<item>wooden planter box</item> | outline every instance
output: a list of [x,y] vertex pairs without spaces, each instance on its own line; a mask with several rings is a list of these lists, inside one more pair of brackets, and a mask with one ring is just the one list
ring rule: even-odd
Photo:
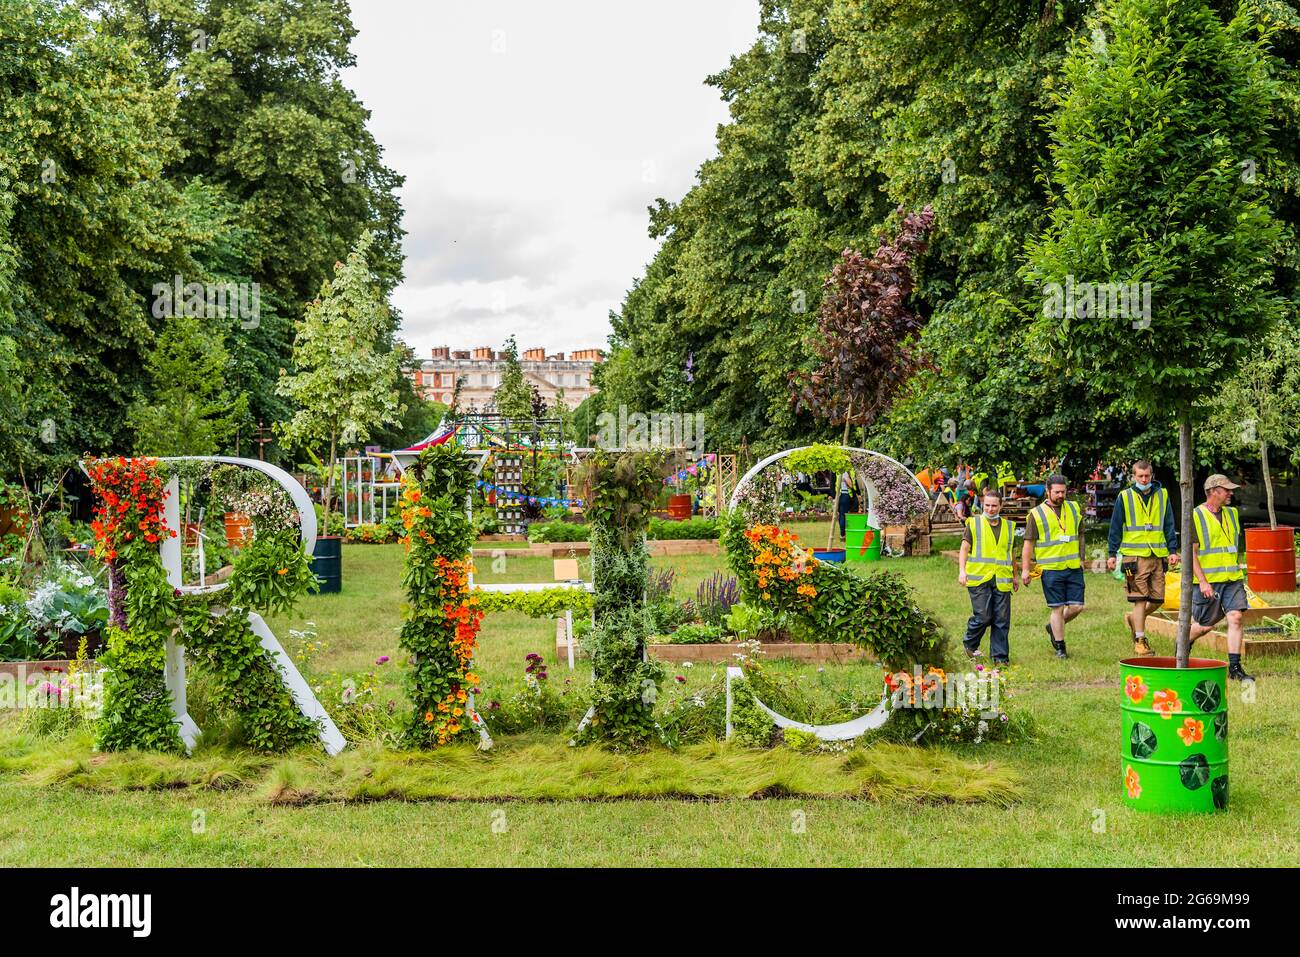
[[[760,646],[767,657],[789,659],[807,663],[843,664],[861,660],[872,660],[867,653],[855,645],[839,643],[786,643],[764,642]],[[674,663],[687,662],[734,663],[736,654],[743,650],[739,643],[689,644],[656,644],[648,645],[649,654],[660,661]],[[562,664],[568,662],[568,649],[563,619],[558,619],[556,633],[556,660]],[[579,647],[575,647],[575,658],[584,657]]]
[[[1243,639],[1242,653],[1244,657],[1264,657],[1300,654],[1300,639],[1283,637],[1266,639],[1253,638],[1247,633]],[[1221,622],[1216,629],[1198,639],[1193,646],[1193,653],[1203,655],[1207,650],[1226,656],[1228,652],[1226,622]],[[1300,614],[1300,606],[1281,606],[1267,609],[1248,609],[1243,614],[1244,627],[1258,624],[1265,618],[1275,618],[1285,614]],[[1147,631],[1173,640],[1177,635],[1177,619],[1164,613],[1149,616],[1147,620]]]
[[[486,546],[472,549],[474,557],[487,558],[494,557],[495,552],[500,551],[511,557],[567,557],[571,554],[578,556],[590,555],[590,542],[571,542],[540,543],[523,548],[495,549]],[[722,553],[720,543],[715,540],[651,540],[647,542],[648,553],[652,556],[669,556],[703,554],[714,555]],[[480,538],[478,542],[483,543],[485,539]]]
[[[57,660],[0,662],[0,676],[8,676],[21,684],[34,676],[39,680],[53,680],[66,675],[73,662],[65,659]],[[88,659],[84,664],[86,671],[93,671],[95,667],[95,659]],[[60,669],[57,673],[46,669]]]

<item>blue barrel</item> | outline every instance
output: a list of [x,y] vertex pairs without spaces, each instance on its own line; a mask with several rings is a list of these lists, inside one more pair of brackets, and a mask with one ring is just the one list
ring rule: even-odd
[[317,578],[320,593],[341,593],[342,579],[342,538],[337,536],[318,538],[314,548],[311,569]]

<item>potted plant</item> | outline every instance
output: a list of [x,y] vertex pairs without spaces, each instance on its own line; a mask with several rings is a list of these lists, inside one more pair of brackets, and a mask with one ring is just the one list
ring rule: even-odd
[[1229,454],[1248,447],[1258,455],[1269,523],[1245,528],[1249,585],[1253,590],[1263,592],[1288,592],[1296,590],[1295,529],[1277,522],[1270,456],[1270,451],[1293,449],[1300,426],[1300,331],[1288,320],[1283,320],[1253,357],[1217,394],[1205,432],[1215,447]]

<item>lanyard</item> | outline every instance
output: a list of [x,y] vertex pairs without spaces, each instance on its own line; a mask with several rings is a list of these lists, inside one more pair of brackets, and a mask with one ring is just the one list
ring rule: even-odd
[[1056,518],[1057,528],[1057,536],[1051,536],[1051,522],[1049,518],[1048,523],[1048,537],[1054,541],[1065,538],[1065,534],[1063,518],[1065,511],[1068,507],[1068,502],[1063,502],[1061,516],[1057,515],[1049,503],[1044,503],[1043,515],[1046,518],[1050,516]]

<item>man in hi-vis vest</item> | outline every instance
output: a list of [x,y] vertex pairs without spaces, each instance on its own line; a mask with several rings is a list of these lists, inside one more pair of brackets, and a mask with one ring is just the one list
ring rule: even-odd
[[994,664],[1009,665],[1009,642],[1011,595],[1021,584],[1015,572],[1014,549],[1015,527],[1011,520],[999,516],[1003,496],[996,489],[988,488],[982,497],[982,512],[967,518],[959,558],[959,583],[967,587],[972,609],[963,644],[967,655],[972,658],[980,657],[979,647],[985,630],[990,630],[990,648]]
[[1084,611],[1085,586],[1083,569],[1084,537],[1081,511],[1077,503],[1066,501],[1067,481],[1062,475],[1052,474],[1045,483],[1046,500],[1031,511],[1025,527],[1025,539],[1022,554],[1022,577],[1028,583],[1034,563],[1042,569],[1043,596],[1050,611],[1050,619],[1045,627],[1057,658],[1066,658],[1065,625]]
[[1193,522],[1196,538],[1193,570],[1199,587],[1193,596],[1191,642],[1208,632],[1226,616],[1228,625],[1229,678],[1242,681],[1255,680],[1242,668],[1243,613],[1249,606],[1245,585],[1244,565],[1240,562],[1239,545],[1242,529],[1238,508],[1228,506],[1233,490],[1240,487],[1221,474],[1214,474],[1204,481],[1206,500],[1193,511]]
[[1118,559],[1124,575],[1127,597],[1133,608],[1124,617],[1134,641],[1133,652],[1135,656],[1155,655],[1146,638],[1145,627],[1147,616],[1163,604],[1165,597],[1165,574],[1170,564],[1177,565],[1179,542],[1174,516],[1168,493],[1153,477],[1153,466],[1148,460],[1138,460],[1132,468],[1133,485],[1120,494],[1112,515],[1108,541],[1108,571],[1114,571]]

